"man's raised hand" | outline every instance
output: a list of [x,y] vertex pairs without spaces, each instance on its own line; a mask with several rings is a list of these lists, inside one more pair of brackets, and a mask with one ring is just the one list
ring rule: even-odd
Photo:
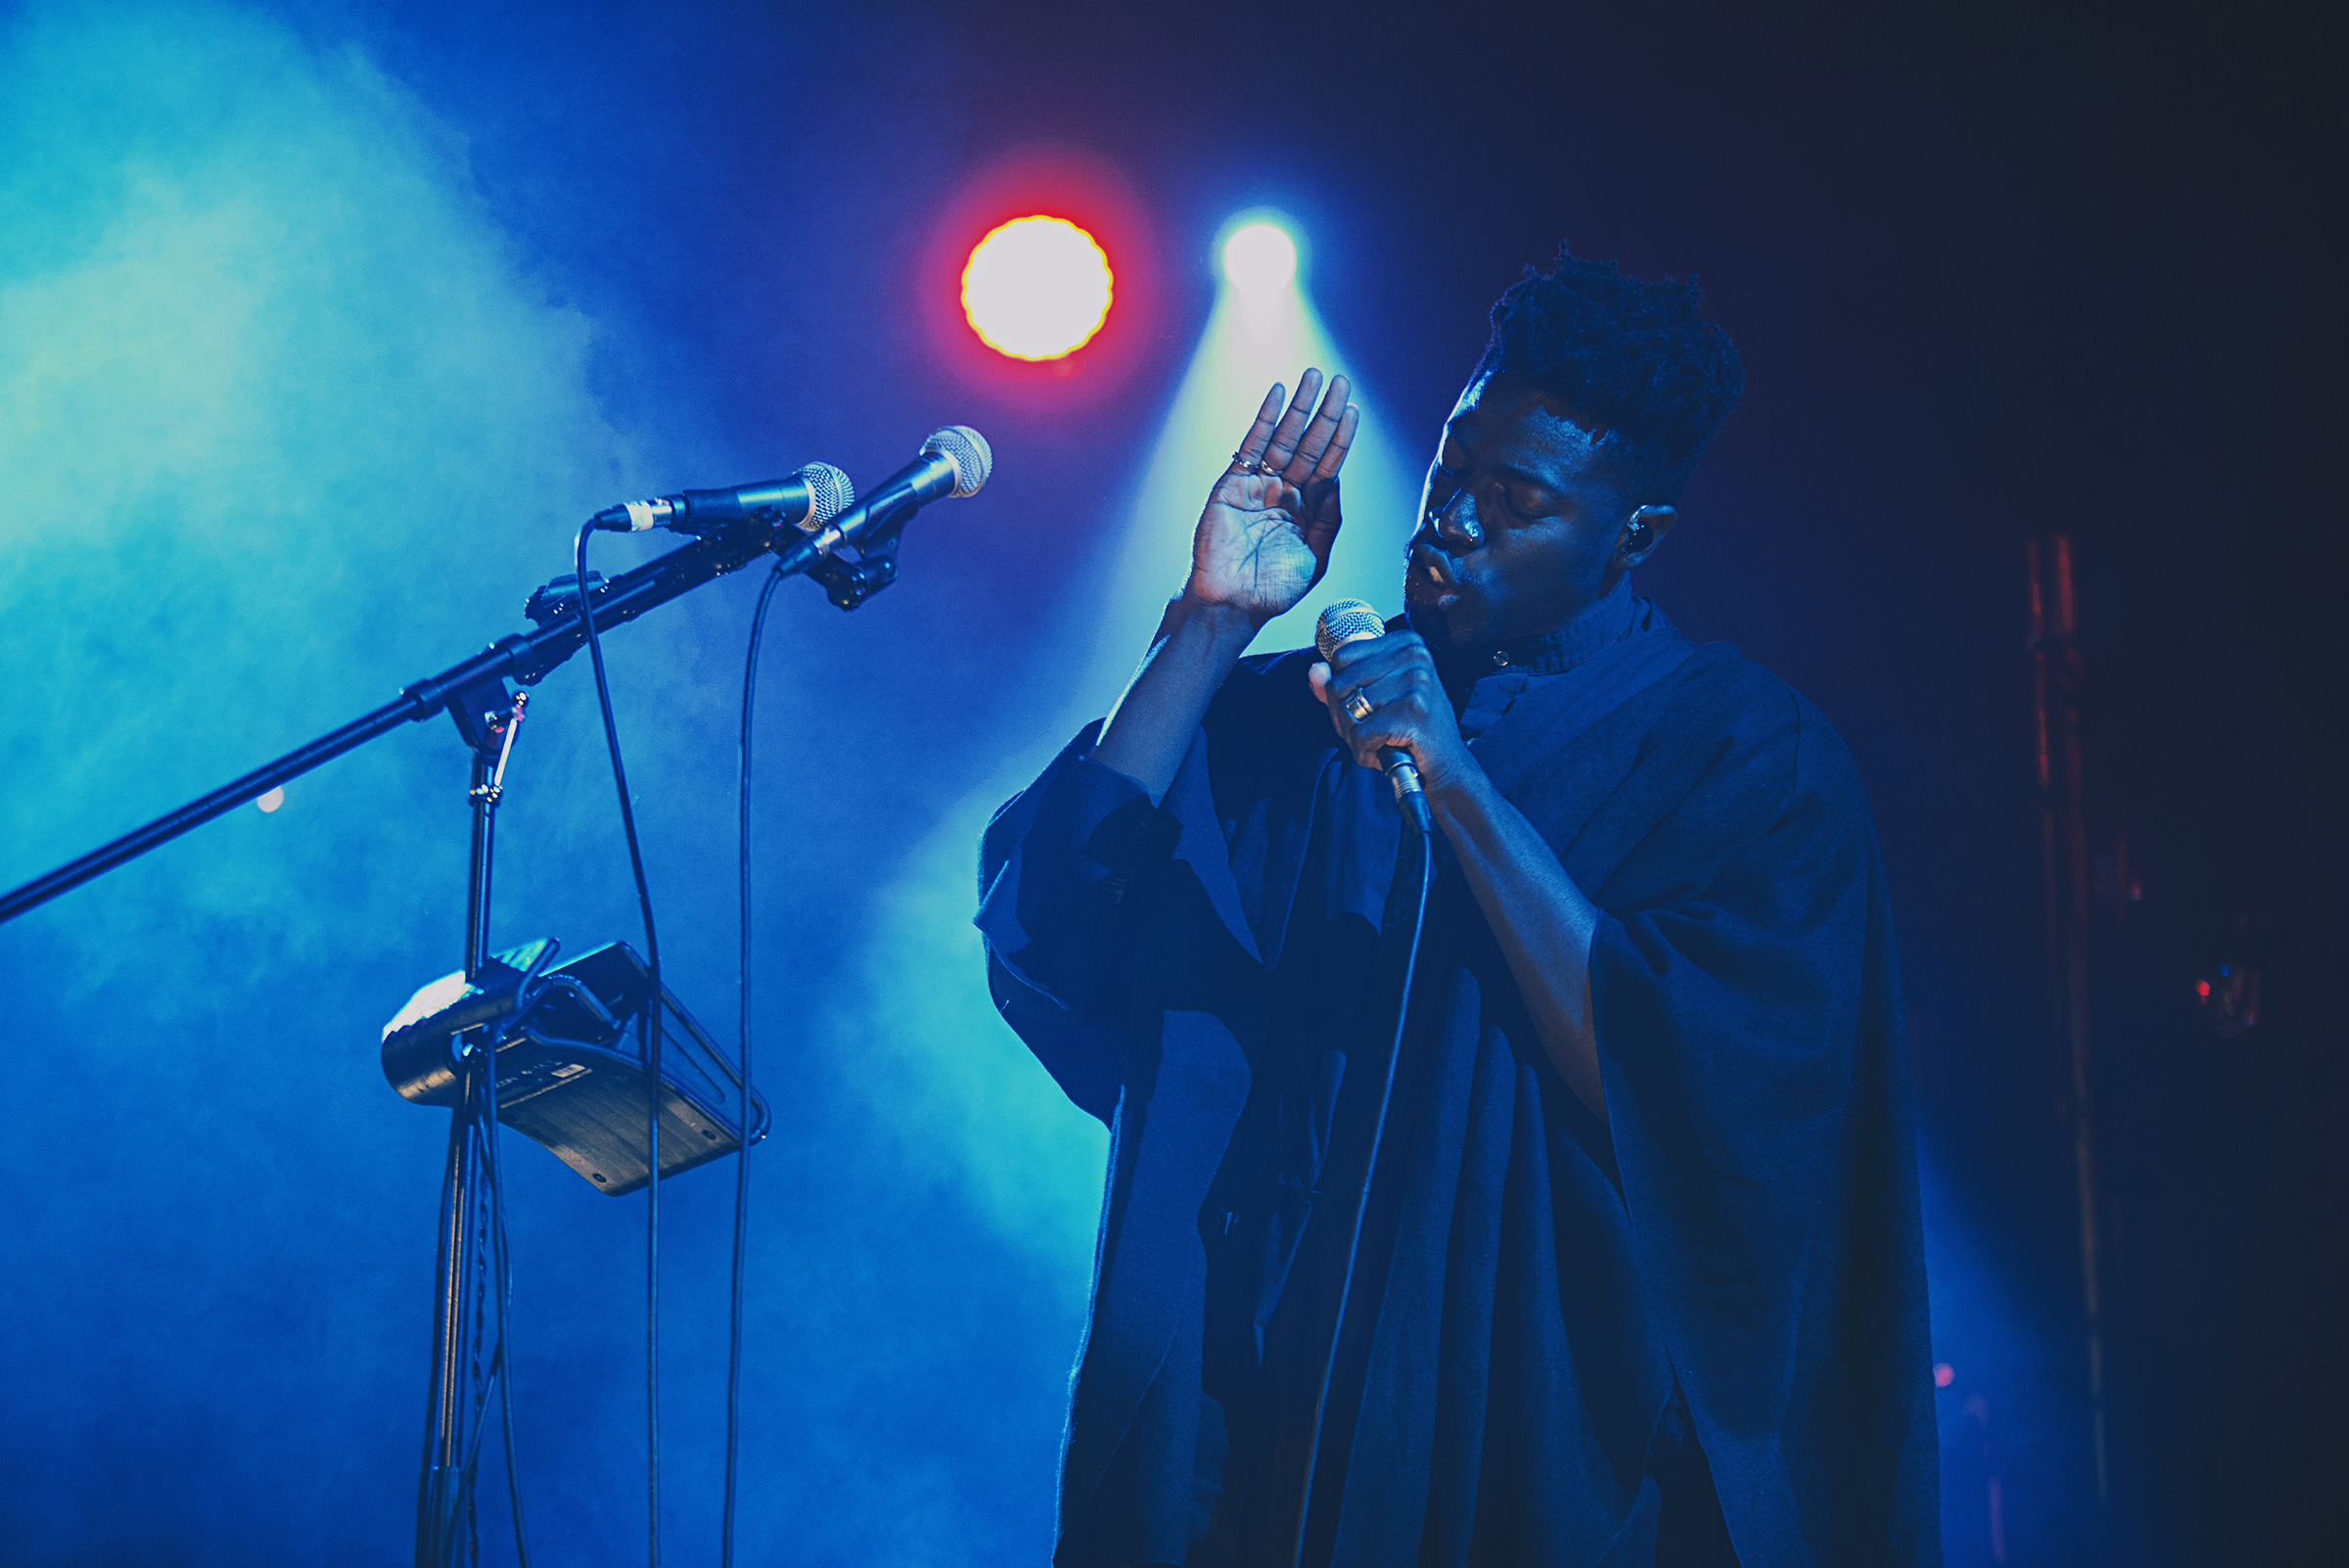
[[1195,532],[1192,571],[1183,595],[1192,601],[1236,610],[1260,624],[1295,606],[1324,575],[1341,522],[1338,477],[1359,425],[1359,408],[1347,400],[1350,385],[1346,376],[1332,377],[1323,395],[1319,371],[1308,368],[1284,415],[1281,385],[1273,385],[1227,470],[1217,480]]

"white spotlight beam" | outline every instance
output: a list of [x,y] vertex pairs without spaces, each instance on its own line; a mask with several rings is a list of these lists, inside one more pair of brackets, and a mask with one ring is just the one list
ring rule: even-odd
[[[1140,484],[1121,553],[1111,552],[1107,591],[1085,596],[1082,613],[1092,634],[1081,677],[1057,715],[1049,698],[1032,705],[1003,750],[1002,770],[944,814],[877,900],[863,959],[863,993],[831,1022],[891,1086],[891,1119],[929,1130],[914,1156],[961,1186],[1006,1239],[1035,1250],[1058,1287],[1054,1308],[1081,1321],[1107,1138],[1100,1128],[1069,1104],[995,1014],[985,986],[981,943],[970,923],[972,864],[978,836],[995,806],[1029,780],[1083,722],[1104,713],[1129,676],[1185,574],[1198,511],[1272,381],[1292,388],[1304,367],[1353,373],[1294,280],[1263,295],[1224,288],[1174,398]],[[1297,609],[1269,623],[1254,645],[1260,651],[1310,645],[1321,606],[1345,596],[1399,610],[1404,554],[1418,494],[1416,473],[1359,383],[1354,396],[1363,413],[1343,478],[1346,521],[1327,578]]]
[[1258,653],[1310,645],[1319,609],[1334,599],[1359,597],[1391,613],[1400,611],[1404,560],[1419,490],[1415,469],[1294,279],[1275,290],[1252,293],[1227,285],[1221,292],[1149,461],[1128,525],[1126,549],[1104,605],[1093,656],[1075,706],[1085,711],[1070,724],[1104,712],[1130,674],[1157,624],[1165,603],[1182,584],[1200,508],[1219,472],[1227,466],[1268,386],[1277,380],[1292,392],[1307,366],[1352,376],[1361,421],[1341,480],[1345,522],[1327,576],[1298,607],[1267,624],[1251,648]]

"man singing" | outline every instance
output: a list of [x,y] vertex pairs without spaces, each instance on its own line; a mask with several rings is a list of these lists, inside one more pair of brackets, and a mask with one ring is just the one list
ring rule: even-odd
[[[1240,657],[1254,635],[1321,578],[1340,531],[1339,473],[1358,423],[1344,377],[1273,388],[1200,517],[1189,576],[1123,700],[997,815],[984,843],[981,915],[996,1004],[1068,1094],[1113,1133],[1091,1313],[1066,1434],[1057,1562],[1064,1565],[1903,1565],[1938,1562],[1936,1464],[1913,1151],[1891,924],[1874,830],[1852,759],[1818,710],[1725,643],[1692,644],[1630,581],[1674,527],[1676,498],[1743,384],[1727,336],[1700,318],[1694,283],[1639,281],[1562,252],[1497,302],[1490,345],[1444,427],[1405,564],[1405,618],[1333,653]],[[1403,1028],[1396,1031],[1423,859],[1381,766],[1398,750],[1417,766],[1434,821],[1422,936]]]

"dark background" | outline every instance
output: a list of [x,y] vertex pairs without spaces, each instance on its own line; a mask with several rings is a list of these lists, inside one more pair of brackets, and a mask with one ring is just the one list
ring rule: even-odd
[[[822,946],[947,806],[987,779],[1083,621],[1093,535],[1117,509],[1212,300],[1211,241],[1228,212],[1275,202],[1309,234],[1312,297],[1397,426],[1432,433],[1482,343],[1488,301],[1560,240],[1644,274],[1695,272],[1747,365],[1747,392],[1685,497],[1687,521],[1642,583],[1694,635],[1731,639],[1816,700],[1850,739],[1876,805],[1900,917],[1932,1222],[1951,1561],[1993,1561],[1991,1477],[2005,1562],[2331,1561],[2344,1535],[2349,1084],[2344,1076],[2339,575],[2332,432],[2341,416],[2340,14],[2248,6],[1138,8],[312,6],[273,14],[311,52],[358,51],[456,137],[480,202],[551,299],[600,324],[587,374],[613,419],[661,455],[646,488],[721,480],[747,452],[820,450],[870,483],[940,411],[986,427],[1000,463],[985,524],[925,533],[895,595],[847,622],[802,605],[776,636],[814,683],[771,698],[772,734],[836,762],[822,790],[760,805],[780,870],[760,918],[781,947]],[[850,1059],[783,1049],[769,1088],[806,1122],[761,1176],[767,1332],[796,1346],[755,1402],[750,1530],[769,1561],[905,1556],[909,1540],[961,1560],[1041,1560],[1070,1316],[1065,1275],[1004,1249],[891,1140],[889,1099]],[[1005,150],[1040,140],[1104,160],[1148,211],[1158,288],[1123,386],[1040,407],[954,375],[911,301],[935,214]],[[2090,825],[2098,880],[2096,1057],[2112,1335],[2110,1495],[2094,1499],[2065,1052],[2047,989],[2023,542],[2060,530],[2079,561]],[[578,1328],[547,1298],[524,1388],[581,1380],[607,1392],[532,1439],[545,1539],[603,1561],[630,1549],[628,1323]],[[105,1524],[37,1533],[40,1558],[311,1561],[342,1502],[270,1486],[233,1502],[124,1504]],[[184,1498],[211,1489],[124,1433],[156,1408],[128,1377],[100,1397],[45,1396],[5,1512],[22,1524],[65,1490]],[[396,1531],[420,1317],[388,1319],[360,1486]],[[89,1030],[95,1005],[38,978],[74,957],[65,917],[0,935],[32,1039]],[[730,863],[671,867],[673,922],[711,922],[704,1011],[730,1024]],[[711,1407],[680,1393],[680,1534],[703,1560]],[[2191,986],[2226,962],[2261,974],[2257,1027],[2223,1038],[2198,1017]],[[769,1039],[849,993],[819,966],[793,967],[761,998]],[[679,1200],[681,1289],[709,1289],[720,1263],[717,1197]],[[676,764],[712,796],[671,841],[722,847],[730,750]],[[42,1287],[22,1373],[47,1391],[73,1314]],[[615,845],[588,853],[612,931],[632,930]],[[689,668],[721,695],[687,703],[723,735],[730,639]],[[264,1423],[298,1469],[301,1376]],[[609,1430],[601,1457],[575,1475],[562,1455],[574,1429]],[[12,882],[83,846],[12,848]],[[861,1337],[854,1371],[827,1378],[826,1335]],[[580,793],[608,831],[592,752],[576,745]],[[27,1250],[36,1269],[86,1256],[64,1234]],[[430,1155],[431,1130],[404,1127],[387,1166]],[[547,855],[538,883],[557,898],[579,862]],[[625,1273],[630,1219],[595,1232]],[[404,1254],[382,1287],[425,1296]],[[563,571],[552,521],[530,557]],[[708,1313],[678,1355],[716,1349]],[[649,699],[636,745],[664,749]]]

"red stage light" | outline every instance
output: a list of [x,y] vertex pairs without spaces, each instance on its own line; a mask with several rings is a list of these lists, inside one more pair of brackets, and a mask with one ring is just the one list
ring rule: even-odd
[[1062,358],[1089,342],[1108,318],[1115,283],[1107,254],[1089,232],[1065,219],[1036,213],[1002,223],[988,233],[972,251],[962,273],[960,297],[965,317],[983,342],[1009,357],[1033,362]]
[[[1151,208],[1114,165],[1076,149],[1032,144],[1008,150],[967,176],[960,191],[935,213],[917,260],[910,293],[941,366],[990,405],[1011,405],[1038,413],[1095,402],[1128,390],[1136,373],[1178,352],[1182,335],[1166,332],[1164,259]],[[1067,300],[1036,300],[1078,318],[1050,332],[1025,330],[1016,320],[999,325],[990,312],[1007,303],[1016,319],[1022,292],[1043,267],[997,265],[1018,258],[1011,239],[1059,252],[1076,276]]]

